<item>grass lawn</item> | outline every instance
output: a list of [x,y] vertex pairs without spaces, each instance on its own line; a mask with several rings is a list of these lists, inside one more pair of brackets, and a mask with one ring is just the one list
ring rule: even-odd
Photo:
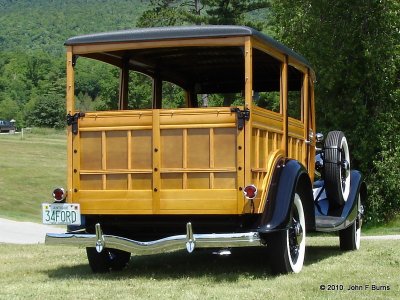
[[[275,276],[271,275],[264,249],[251,250],[247,249],[238,251],[227,257],[215,256],[204,250],[190,254],[180,252],[149,256],[132,257],[129,267],[121,272],[100,275],[92,274],[88,266],[84,249],[61,247],[51,247],[42,245],[26,246],[0,244],[0,264],[2,268],[0,275],[0,299],[191,299],[381,299],[399,299],[400,291],[399,279],[400,275],[400,243],[396,241],[363,241],[361,250],[354,252],[340,252],[337,238],[322,237],[310,237],[308,241],[305,266],[300,274]],[[347,290],[354,284],[359,290]],[[341,289],[335,291],[327,290],[334,287]],[[380,289],[373,291],[373,285]],[[322,285],[326,290],[321,290]]]
[[0,160],[0,216],[20,220],[25,220],[41,222],[41,203],[52,200],[51,193],[56,186],[65,186],[66,182],[66,140],[65,133],[53,130],[35,130],[31,133],[25,133],[22,140],[20,134],[11,135],[7,134],[0,134],[0,147],[1,151]]
[[366,235],[387,235],[400,234],[400,215],[398,215],[398,216],[389,222],[388,223],[377,226],[372,226],[367,224],[367,225],[363,227],[363,234]]

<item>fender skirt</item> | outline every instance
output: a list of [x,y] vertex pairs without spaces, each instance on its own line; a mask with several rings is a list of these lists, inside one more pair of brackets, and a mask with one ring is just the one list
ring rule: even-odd
[[302,203],[305,215],[306,226],[307,230],[315,230],[315,219],[313,197],[311,181],[307,172],[303,165],[296,160],[288,159],[280,159],[275,168],[268,194],[264,210],[258,222],[258,233],[267,233],[275,231],[284,230],[289,227],[290,215],[290,211],[294,198],[297,186],[297,192],[301,194]]

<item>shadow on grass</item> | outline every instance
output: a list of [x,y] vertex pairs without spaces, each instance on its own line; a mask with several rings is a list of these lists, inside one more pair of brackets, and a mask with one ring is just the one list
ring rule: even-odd
[[308,246],[306,249],[306,255],[304,265],[307,266],[317,263],[325,259],[330,258],[335,256],[339,256],[347,252],[341,251],[339,245],[335,246]]
[[[65,278],[78,277],[83,280],[97,278],[109,280],[118,280],[130,277],[161,280],[166,279],[196,278],[207,277],[212,277],[215,282],[236,282],[239,278],[243,276],[256,279],[276,276],[272,272],[269,265],[269,259],[266,248],[246,248],[242,249],[235,249],[230,256],[213,255],[211,251],[207,250],[198,250],[191,254],[184,251],[148,256],[132,256],[128,267],[124,270],[120,272],[114,272],[103,274],[93,274],[90,269],[88,264],[84,264],[71,266],[66,266],[46,272],[50,278]],[[343,253],[338,246],[307,246],[306,251],[305,267],[334,256],[337,256]]]

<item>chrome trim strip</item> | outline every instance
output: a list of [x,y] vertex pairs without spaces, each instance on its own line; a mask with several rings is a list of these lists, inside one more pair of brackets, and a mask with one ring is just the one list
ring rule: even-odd
[[263,245],[258,232],[234,233],[212,234],[193,234],[192,225],[187,223],[187,235],[177,235],[153,241],[145,242],[137,241],[113,235],[102,234],[100,224],[96,224],[96,234],[78,234],[70,233],[60,234],[50,233],[46,234],[45,245],[59,245],[85,247],[96,247],[97,251],[101,252],[104,248],[118,249],[136,254],[141,254],[145,255],[152,254],[157,254],[166,252],[186,249],[190,253],[196,248],[220,248],[243,247],[251,247]]

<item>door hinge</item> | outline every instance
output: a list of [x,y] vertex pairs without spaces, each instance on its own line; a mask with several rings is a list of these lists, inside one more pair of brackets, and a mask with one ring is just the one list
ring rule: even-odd
[[250,118],[250,110],[248,109],[241,110],[238,108],[231,108],[231,112],[236,112],[237,118],[237,126],[238,130],[242,130],[244,128],[245,122],[246,120],[247,122]]
[[85,115],[86,114],[82,112],[78,112],[73,115],[72,115],[69,113],[68,112],[67,119],[67,125],[70,126],[72,125],[72,131],[75,136],[78,132],[78,119],[84,117]]

